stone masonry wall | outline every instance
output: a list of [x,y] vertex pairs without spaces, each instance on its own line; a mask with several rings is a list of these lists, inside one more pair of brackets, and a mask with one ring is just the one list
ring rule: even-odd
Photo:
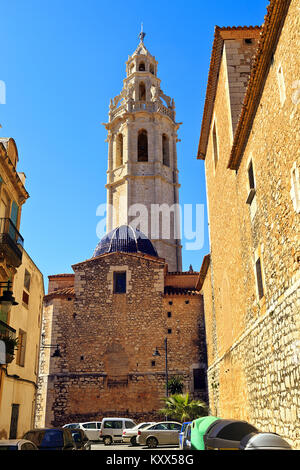
[[[46,407],[45,425],[61,425],[69,422],[96,419],[111,415],[129,416],[137,420],[159,419],[158,411],[163,405],[162,399],[165,395],[165,371],[164,340],[168,335],[168,363],[169,377],[174,374],[183,376],[186,390],[192,390],[192,371],[202,360],[199,348],[204,347],[203,338],[199,333],[203,324],[202,296],[198,294],[185,299],[181,296],[171,299],[164,296],[164,261],[141,255],[115,253],[98,257],[74,266],[75,274],[75,298],[60,297],[49,299],[45,305],[46,335],[45,341],[60,345],[62,358],[45,357],[40,373],[40,408]],[[113,294],[113,274],[117,271],[127,271],[127,294]],[[168,301],[173,301],[172,319],[168,317],[169,306]],[[153,355],[157,346],[162,356],[156,359]],[[167,332],[172,327],[172,333]]]
[[[263,431],[277,432],[291,443],[294,448],[300,448],[299,431],[300,404],[299,387],[300,360],[299,353],[300,336],[299,225],[299,214],[295,210],[291,194],[293,165],[299,165],[299,149],[300,121],[297,83],[300,73],[299,52],[299,3],[292,0],[272,61],[241,164],[237,172],[226,170],[229,154],[227,145],[228,139],[220,137],[220,148],[226,148],[219,161],[222,174],[217,178],[218,168],[214,175],[211,150],[207,153],[206,164],[210,218],[212,276],[207,276],[203,287],[207,328],[209,332],[208,345],[209,368],[208,373],[210,404],[213,412],[222,417],[242,418],[246,419]],[[246,204],[249,191],[248,168],[251,160],[253,164],[256,194],[251,204]],[[264,296],[260,299],[258,294],[255,264],[258,257],[261,261]],[[222,124],[227,126],[226,115],[221,120],[216,99],[215,112]],[[229,275],[228,283],[222,284],[222,271]],[[223,89],[225,77],[220,75],[219,92]],[[226,201],[217,197],[226,188]],[[212,302],[206,300],[207,295],[211,296]],[[230,248],[224,251],[230,241]],[[233,269],[227,268],[233,262]]]

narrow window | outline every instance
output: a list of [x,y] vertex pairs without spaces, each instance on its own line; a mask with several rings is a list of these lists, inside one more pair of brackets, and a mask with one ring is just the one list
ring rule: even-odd
[[29,303],[29,295],[31,279],[31,276],[27,269],[25,269],[24,278],[24,288],[22,297],[22,301],[24,305],[24,306],[28,307]]
[[123,136],[122,134],[118,134],[116,140],[116,167],[118,167],[122,165],[123,163]]
[[248,168],[248,172],[249,186],[250,189],[255,189],[255,184],[254,177],[253,166],[252,161],[251,161]]
[[168,330],[168,334],[172,334],[172,329],[170,327]]
[[30,286],[31,276],[29,272],[28,272],[26,268],[25,270],[24,279],[24,287],[29,293],[30,289]]
[[281,65],[280,65],[277,70],[277,76],[279,91],[281,105],[283,106],[284,103],[286,99],[286,91],[284,78],[283,69]]
[[264,295],[263,283],[262,276],[261,261],[259,257],[256,262],[256,275],[258,294],[260,300]]
[[146,90],[145,85],[142,81],[139,86],[139,100],[142,101],[146,101]]
[[25,290],[23,292],[22,299],[23,305],[24,303],[27,308],[29,304],[29,295]]
[[213,131],[213,146],[214,160],[215,168],[216,168],[218,161],[219,158],[218,153],[218,144],[216,128],[216,124],[214,122]]
[[248,174],[249,192],[248,197],[246,203],[251,205],[252,202],[254,198],[256,192],[255,187],[255,182],[253,166],[252,159],[248,167]]
[[172,317],[172,313],[170,312],[167,313],[168,318],[171,318]]
[[25,362],[26,342],[26,338],[27,334],[23,330],[19,330],[18,343],[18,349],[16,361],[17,365],[24,367]]
[[169,139],[167,135],[163,134],[162,137],[162,141],[163,159],[163,164],[167,166],[170,166],[169,151]]
[[147,162],[148,160],[148,142],[147,131],[143,129],[144,130],[139,131],[138,138],[138,162]]
[[141,62],[139,65],[139,71],[145,71],[145,63]]
[[150,73],[154,75],[154,67],[151,63],[150,68]]
[[16,439],[17,437],[18,432],[18,428],[19,408],[19,404],[12,404],[11,420],[10,425],[9,439]]
[[114,293],[119,294],[127,293],[126,292],[126,272],[114,272]]

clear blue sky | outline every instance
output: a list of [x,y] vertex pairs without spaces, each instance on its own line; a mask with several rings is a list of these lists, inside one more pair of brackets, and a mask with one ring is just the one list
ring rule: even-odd
[[[71,264],[90,258],[98,241],[96,234],[96,207],[106,201],[107,142],[105,128],[100,123],[107,122],[109,100],[120,92],[125,74],[125,62],[137,47],[141,21],[146,32],[145,45],[159,62],[158,73],[163,91],[175,99],[178,122],[183,122],[179,133],[178,160],[181,187],[180,203],[206,204],[204,167],[203,162],[196,159],[214,30],[214,26],[262,25],[268,0],[218,0],[207,2],[197,0],[169,1],[115,0],[111,2],[96,0],[5,0],[1,2],[0,79],[6,83],[7,92],[6,105],[0,105],[0,137],[12,137],[16,140],[20,159],[17,171],[24,171],[27,178],[26,185],[30,198],[23,207],[21,229],[26,249],[44,275],[46,286],[48,274],[71,272]],[[195,270],[200,268],[204,254],[210,252],[206,227],[204,248],[198,251],[183,251],[183,268],[187,270],[191,263]]]

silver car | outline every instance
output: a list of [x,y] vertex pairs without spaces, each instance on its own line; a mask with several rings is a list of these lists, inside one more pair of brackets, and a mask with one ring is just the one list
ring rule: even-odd
[[139,430],[144,429],[149,426],[157,423],[153,422],[143,422],[145,423],[141,423],[130,429],[124,429],[123,432],[122,437],[122,441],[125,443],[129,443],[133,446],[137,444],[136,440],[138,433]]
[[179,434],[181,430],[182,425],[178,422],[168,421],[160,422],[146,428],[138,431],[137,442],[138,444],[147,446],[150,448],[155,448],[159,445],[178,445],[179,439]]
[[82,429],[85,433],[90,441],[99,441],[100,439],[99,435],[101,427],[101,422],[97,421],[93,421],[95,422],[74,423],[70,423],[63,426],[63,428],[80,429]]

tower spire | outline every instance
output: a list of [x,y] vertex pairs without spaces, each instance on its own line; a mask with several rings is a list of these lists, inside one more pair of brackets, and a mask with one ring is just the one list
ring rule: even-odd
[[143,28],[143,23],[141,23],[141,31],[139,35],[140,42],[143,42],[146,35],[146,33],[144,33]]

